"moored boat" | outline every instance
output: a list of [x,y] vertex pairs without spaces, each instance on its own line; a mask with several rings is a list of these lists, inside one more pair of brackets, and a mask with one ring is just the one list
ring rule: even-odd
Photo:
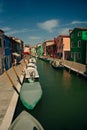
[[61,61],[53,61],[50,63],[53,68],[56,69],[60,70],[64,69],[64,66]]
[[41,86],[39,82],[35,82],[31,83],[25,83],[23,84],[21,89],[20,92],[20,99],[22,103],[26,108],[31,110],[34,109],[34,108],[41,98],[42,96],[42,91]]
[[27,112],[26,111],[22,111],[19,116],[15,119],[11,125],[8,130],[44,130],[44,129],[40,123],[37,119]]
[[29,62],[32,63],[36,64],[36,59],[33,57],[29,59]]
[[36,68],[37,70],[37,68],[36,64],[32,63],[28,63],[26,67],[28,68],[29,67]]
[[36,68],[30,67],[28,67],[25,71],[25,78],[28,79],[36,80],[39,79],[39,74]]

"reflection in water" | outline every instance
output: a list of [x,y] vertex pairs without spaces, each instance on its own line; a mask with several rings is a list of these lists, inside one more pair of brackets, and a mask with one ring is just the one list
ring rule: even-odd
[[65,88],[69,88],[71,83],[71,77],[70,73],[65,70],[63,72],[63,85]]

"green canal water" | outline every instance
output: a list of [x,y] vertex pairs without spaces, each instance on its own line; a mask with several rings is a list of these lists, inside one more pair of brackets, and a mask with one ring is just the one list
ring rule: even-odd
[[86,130],[87,128],[87,79],[82,78],[84,77],[77,76],[73,73],[70,73],[66,70],[56,70],[51,67],[50,64],[47,63],[41,60],[38,60],[37,63],[38,70],[40,77],[39,81],[40,81],[42,87],[43,93],[42,99],[40,101],[37,105],[34,110],[30,111],[29,111],[24,108],[19,99],[15,113],[15,117],[14,118],[23,110],[25,110],[32,114],[35,118],[39,120],[40,124],[41,123],[45,130]]

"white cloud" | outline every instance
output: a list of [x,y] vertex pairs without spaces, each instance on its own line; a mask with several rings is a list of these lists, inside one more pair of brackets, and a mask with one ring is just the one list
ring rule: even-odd
[[10,31],[12,29],[9,27],[3,27],[2,30],[5,31]]
[[53,29],[58,26],[59,22],[58,20],[54,19],[50,20],[48,20],[44,22],[40,23],[37,24],[39,28],[40,27],[42,29],[43,29],[49,32],[53,32]]
[[6,33],[7,35],[11,35],[21,33],[29,31],[26,29],[22,29],[20,30],[15,30],[7,31]]
[[35,36],[30,36],[29,39],[32,40],[37,40],[41,39],[41,37]]
[[60,34],[64,35],[62,34],[66,35],[69,35],[69,29],[71,28],[62,28],[59,30]]
[[72,21],[71,24],[87,24],[87,21]]

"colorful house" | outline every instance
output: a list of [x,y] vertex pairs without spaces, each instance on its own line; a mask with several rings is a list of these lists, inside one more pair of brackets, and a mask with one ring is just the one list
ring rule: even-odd
[[0,29],[0,73],[1,75],[4,71],[5,64],[4,63],[5,55],[4,42],[4,31]]
[[23,45],[23,41],[19,39],[14,37],[10,37],[11,43],[11,52],[12,56],[11,54],[12,60],[12,62],[13,64],[16,58],[17,64],[22,58],[24,48]]
[[38,43],[36,49],[36,51],[38,56],[42,56],[44,54],[43,50],[43,46],[42,43]]
[[46,44],[45,40],[42,44],[43,50],[43,55],[46,56]]
[[31,55],[36,56],[37,55],[36,52],[36,46],[32,46],[34,47],[31,47]]
[[87,55],[86,53],[87,49],[87,28],[74,28],[74,29],[70,34],[70,41],[71,55],[70,60],[76,62],[80,63],[85,64],[87,63],[87,59],[86,55]]
[[12,66],[11,55],[11,43],[9,37],[8,38],[5,34],[4,42],[5,50],[5,69],[7,70]]
[[59,35],[56,40],[57,44],[57,58],[60,59],[65,60],[69,60],[70,58],[70,37],[67,35]]
[[56,44],[55,39],[53,40],[48,40],[43,43],[44,49],[44,55],[47,56],[48,56],[56,58]]
[[23,51],[24,55],[27,55],[31,54],[31,49],[29,45],[25,45],[24,48],[24,53]]

